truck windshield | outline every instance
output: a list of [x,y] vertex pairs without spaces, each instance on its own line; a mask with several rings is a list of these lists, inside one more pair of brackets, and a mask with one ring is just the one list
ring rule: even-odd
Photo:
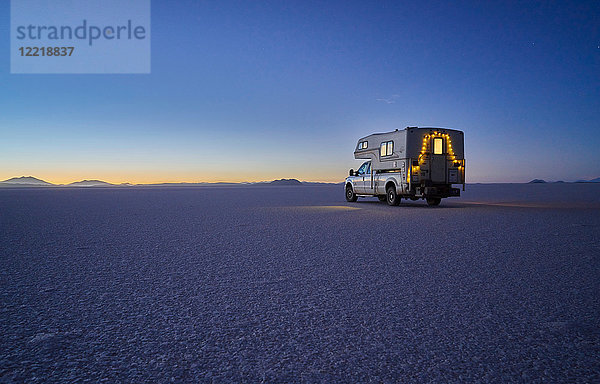
[[368,162],[364,162],[366,163],[363,163],[359,169],[358,168],[357,174],[361,175],[367,173],[368,173],[368,169],[370,165],[370,163]]

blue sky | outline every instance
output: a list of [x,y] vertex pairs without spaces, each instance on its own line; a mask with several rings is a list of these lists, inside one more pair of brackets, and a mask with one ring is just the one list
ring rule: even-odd
[[286,177],[317,181],[342,181],[349,169],[361,164],[351,155],[359,136],[411,126],[442,126],[465,130],[468,181],[475,182],[509,182],[543,178],[549,180],[572,180],[600,177],[600,2],[591,2],[403,2],[159,1],[152,1],[152,63],[150,75],[10,75],[9,2],[0,2],[0,51],[4,52],[0,67],[0,179],[30,174],[57,183],[96,178],[114,182],[220,181],[255,181]]

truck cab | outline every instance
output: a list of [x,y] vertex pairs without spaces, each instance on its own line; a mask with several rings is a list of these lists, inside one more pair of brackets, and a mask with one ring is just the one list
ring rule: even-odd
[[362,194],[367,194],[372,193],[372,186],[371,179],[372,181],[371,162],[367,161],[362,164],[356,172],[354,177],[354,181],[357,191]]

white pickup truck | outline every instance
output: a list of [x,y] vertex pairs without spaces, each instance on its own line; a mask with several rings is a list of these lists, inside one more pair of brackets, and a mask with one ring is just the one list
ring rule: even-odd
[[460,189],[452,186],[454,184],[462,184],[464,191],[465,181],[464,137],[463,131],[444,128],[430,128],[408,127],[403,130],[374,134],[359,139],[354,154],[355,159],[367,159],[355,173],[351,168],[350,173],[344,184],[346,201],[355,202],[360,196],[375,196],[391,205],[398,205],[402,198],[414,200],[425,199],[430,206],[439,205],[442,198],[460,196]]

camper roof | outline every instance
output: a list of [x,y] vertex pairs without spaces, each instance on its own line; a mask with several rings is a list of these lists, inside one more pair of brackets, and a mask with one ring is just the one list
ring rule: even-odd
[[386,135],[394,132],[405,131],[414,129],[435,130],[452,131],[459,132],[463,132],[461,131],[456,129],[440,127],[422,127],[410,126],[403,129],[396,129],[392,131],[375,133],[365,136],[359,139],[359,141],[364,139],[368,137],[380,135]]

